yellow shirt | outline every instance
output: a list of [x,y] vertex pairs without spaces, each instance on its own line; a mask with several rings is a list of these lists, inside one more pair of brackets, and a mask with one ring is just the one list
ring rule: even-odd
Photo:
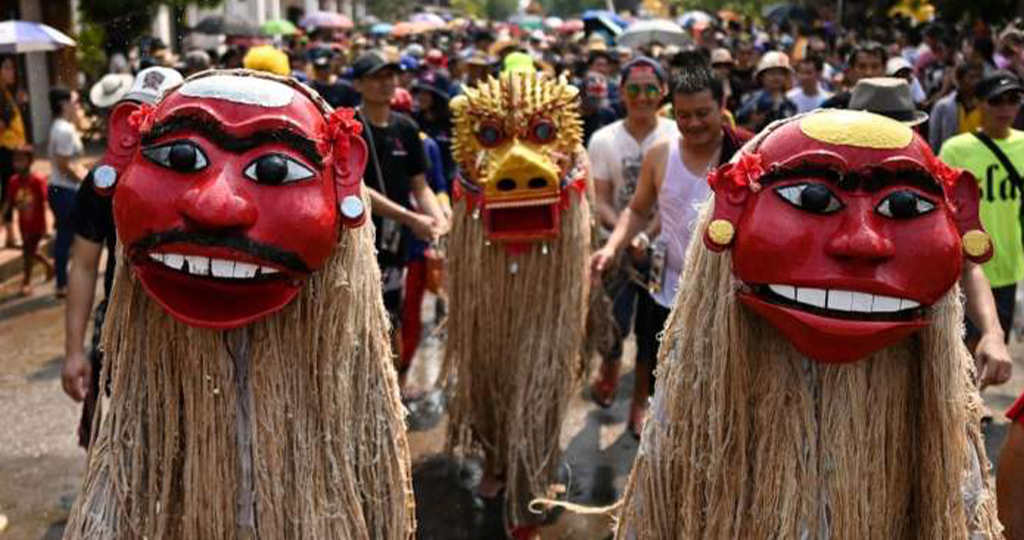
[[13,112],[13,116],[10,122],[7,126],[0,134],[0,147],[14,149],[22,146],[26,144],[25,130],[21,113],[14,99],[9,92],[4,91],[3,99],[7,100],[11,105]]
[[958,103],[957,105],[958,115],[958,133],[971,133],[980,128],[981,120],[981,115],[980,106],[975,106],[970,112],[966,112],[964,106]]

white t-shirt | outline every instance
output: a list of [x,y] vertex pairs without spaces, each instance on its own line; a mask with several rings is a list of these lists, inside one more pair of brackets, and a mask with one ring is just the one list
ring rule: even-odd
[[60,156],[72,158],[82,155],[83,145],[77,130],[71,123],[64,119],[58,118],[52,124],[48,145],[48,155],[53,165],[49,179],[49,185],[59,187],[78,190],[78,183],[60,171],[56,164],[55,157]]
[[592,137],[588,149],[588,156],[591,163],[592,177],[597,181],[611,181],[613,185],[613,207],[617,213],[622,211],[629,203],[636,189],[643,157],[646,151],[657,141],[669,135],[678,135],[678,129],[674,121],[658,116],[657,125],[643,140],[638,142],[626,129],[624,120],[617,121],[596,131]]
[[801,87],[796,87],[787,92],[786,96],[796,105],[798,114],[800,114],[820,108],[822,103],[833,95],[826,92],[819,87],[817,95],[811,96],[807,95]]

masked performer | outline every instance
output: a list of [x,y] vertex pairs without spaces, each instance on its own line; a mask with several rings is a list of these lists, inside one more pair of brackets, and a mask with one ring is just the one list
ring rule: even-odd
[[360,181],[367,154],[349,109],[334,111],[309,89],[288,79],[244,70],[198,74],[167,94],[154,108],[140,106],[127,122],[114,124],[111,135],[126,152],[106,157],[114,162],[97,186],[112,191],[117,233],[124,256],[117,272],[104,335],[111,403],[90,454],[85,482],[66,529],[66,539],[213,539],[218,538],[408,540],[413,536],[413,516],[408,457],[370,227],[366,221]]
[[700,224],[704,239],[692,243],[660,352],[663,371],[627,489],[617,538],[642,540],[707,539],[861,540],[871,538],[929,540],[998,539],[998,526],[979,427],[979,397],[972,383],[972,360],[962,342],[962,311],[956,286],[964,256],[978,263],[991,257],[991,244],[979,221],[976,180],[937,161],[923,139],[898,122],[868,113],[828,110],[777,123],[708,178],[715,195]]
[[588,293],[587,260],[590,248],[590,213],[587,198],[587,167],[578,110],[577,90],[563,81],[517,71],[483,82],[452,102],[455,119],[455,157],[463,171],[455,190],[456,203],[449,242],[450,306],[446,368],[456,382],[448,445],[459,454],[482,449],[486,462],[481,495],[492,496],[503,487],[506,495],[506,521],[516,538],[532,538],[538,517],[528,512],[529,499],[546,493],[558,467],[560,429],[570,398],[578,387],[583,373],[582,350]]

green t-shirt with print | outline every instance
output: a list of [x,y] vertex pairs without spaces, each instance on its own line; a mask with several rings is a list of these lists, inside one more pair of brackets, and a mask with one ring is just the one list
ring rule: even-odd
[[[1010,285],[1024,278],[1024,253],[1019,216],[1022,195],[1010,180],[1008,173],[994,153],[970,132],[948,139],[941,148],[940,157],[948,165],[968,170],[977,178],[981,192],[980,217],[986,232],[991,236],[995,252],[993,258],[982,266],[992,288]],[[1024,132],[1012,130],[1008,138],[993,140],[1010,160],[1018,173],[1024,175]]]

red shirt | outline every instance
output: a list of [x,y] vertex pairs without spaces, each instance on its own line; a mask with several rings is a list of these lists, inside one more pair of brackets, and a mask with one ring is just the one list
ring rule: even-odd
[[47,187],[46,180],[38,174],[30,173],[26,175],[14,174],[8,184],[8,190],[6,200],[12,201],[14,207],[18,214],[20,231],[23,236],[42,235],[45,231],[46,224],[45,213],[47,197],[46,192]]
[[1020,423],[1024,426],[1024,393],[1023,392],[1011,408],[1007,411],[1006,415],[1011,421]]

